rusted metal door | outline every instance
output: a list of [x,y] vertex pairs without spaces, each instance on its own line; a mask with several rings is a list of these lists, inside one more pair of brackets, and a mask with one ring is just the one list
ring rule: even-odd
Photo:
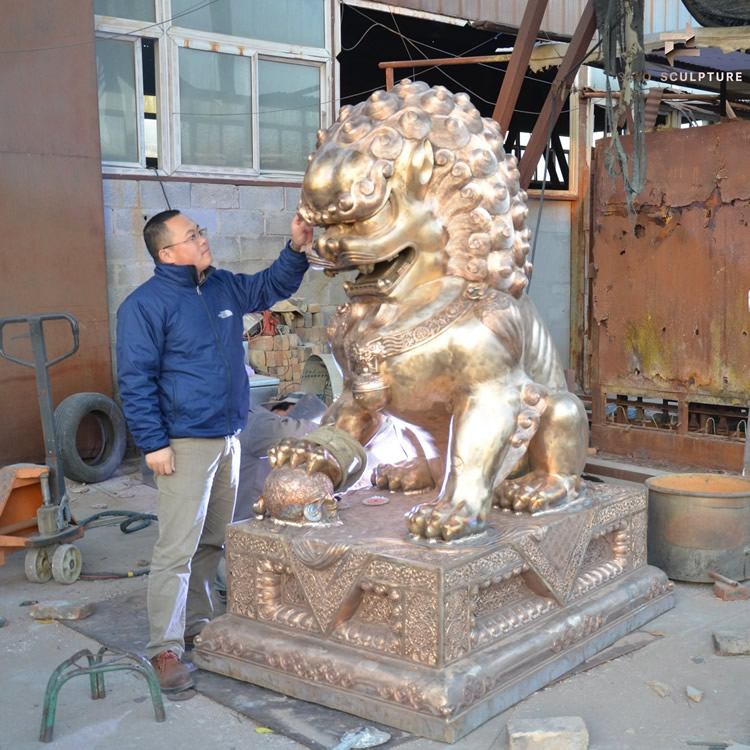
[[[75,0],[31,0],[20,3],[4,3],[0,34],[0,48],[4,51],[0,72],[0,86],[5,104],[0,132],[0,225],[4,231],[0,259],[0,318],[63,312],[70,313],[80,325],[80,351],[50,372],[54,405],[73,392],[94,391],[112,395],[112,383],[96,69],[92,1]],[[44,460],[45,452],[34,371],[0,358],[0,466],[15,462]],[[46,333],[50,360],[68,350],[72,343],[69,326],[63,321],[52,322]],[[5,340],[8,353],[28,361],[33,359],[27,328],[7,326]]]
[[627,216],[621,181],[610,178],[604,167],[603,144],[598,145],[593,183],[592,283],[592,443],[600,450],[647,459],[663,459],[710,468],[741,471],[750,395],[750,229],[750,122],[733,122],[710,126],[647,133],[647,185],[636,201],[635,216]]

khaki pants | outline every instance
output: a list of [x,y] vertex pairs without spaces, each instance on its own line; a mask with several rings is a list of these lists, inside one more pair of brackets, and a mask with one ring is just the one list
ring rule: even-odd
[[157,511],[159,522],[159,536],[152,553],[147,602],[150,631],[150,640],[146,648],[147,657],[151,658],[162,651],[171,650],[181,656],[184,651],[184,635],[196,635],[213,616],[211,588],[223,550],[226,527],[232,519],[239,474],[239,443],[236,437],[213,439],[191,438],[172,439],[170,443],[175,455],[175,472],[170,475],[159,475],[155,477],[158,490]]

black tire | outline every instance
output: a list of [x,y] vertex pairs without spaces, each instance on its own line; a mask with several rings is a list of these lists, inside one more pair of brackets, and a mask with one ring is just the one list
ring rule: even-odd
[[[119,406],[110,398],[103,394],[92,392],[75,393],[62,401],[55,410],[55,419],[58,444],[64,475],[71,480],[83,483],[94,483],[106,480],[118,469],[124,456],[127,439],[125,419]],[[88,445],[83,446],[79,430],[85,419],[84,436],[88,438]]]

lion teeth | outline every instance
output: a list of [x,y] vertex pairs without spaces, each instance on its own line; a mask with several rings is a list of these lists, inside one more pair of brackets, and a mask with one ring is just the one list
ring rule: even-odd
[[358,269],[362,275],[368,275],[374,271],[374,264],[368,264],[366,265],[358,265]]

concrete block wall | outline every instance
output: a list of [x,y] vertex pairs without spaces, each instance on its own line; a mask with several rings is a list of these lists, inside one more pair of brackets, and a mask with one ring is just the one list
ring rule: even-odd
[[[104,176],[103,189],[109,313],[113,350],[116,336],[116,312],[122,301],[137,287],[153,275],[153,262],[142,241],[142,229],[148,219],[155,214],[170,207],[182,211],[208,230],[210,242],[216,266],[235,272],[254,273],[267,267],[278,255],[290,235],[290,227],[300,195],[299,188],[275,186],[252,186],[210,183],[141,181]],[[338,305],[347,301],[342,285],[343,278],[329,279],[321,271],[309,270],[296,296],[318,305],[326,322]]]

